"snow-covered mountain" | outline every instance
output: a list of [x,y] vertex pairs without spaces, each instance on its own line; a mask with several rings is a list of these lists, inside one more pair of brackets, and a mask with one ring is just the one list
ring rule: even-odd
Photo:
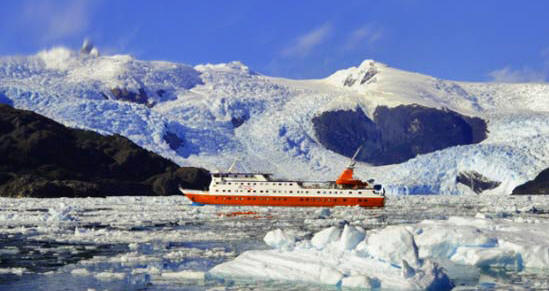
[[80,53],[64,48],[53,48],[32,56],[0,57],[0,102],[10,104],[17,108],[32,110],[72,127],[89,129],[106,134],[116,133],[126,136],[141,146],[183,165],[204,167],[211,170],[226,169],[234,158],[238,158],[240,171],[270,171],[279,177],[306,179],[334,179],[347,164],[349,154],[359,144],[366,144],[356,175],[372,177],[385,184],[389,193],[473,193],[474,183],[489,181],[490,188],[482,193],[510,194],[514,187],[533,178],[542,170],[549,167],[549,84],[532,84],[468,83],[442,80],[429,76],[398,70],[372,60],[366,60],[359,66],[339,71],[322,80],[292,80],[265,76],[254,72],[240,62],[192,66],[160,61],[142,61],[126,55],[99,56],[96,49],[93,54]]

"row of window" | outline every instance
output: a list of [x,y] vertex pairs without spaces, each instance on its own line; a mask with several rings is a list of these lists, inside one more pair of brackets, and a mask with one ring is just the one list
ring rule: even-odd
[[249,185],[247,186],[256,185],[265,185],[270,186],[275,185],[276,187],[277,183],[279,186],[292,186],[295,184],[293,183],[287,183],[267,182],[215,182],[215,185]]
[[252,178],[257,175],[249,174],[215,174],[212,176],[217,177],[225,177],[240,178],[244,177],[245,178]]
[[[254,190],[247,190],[237,189],[232,192],[237,193],[279,193],[288,193],[293,194],[293,192],[292,190],[288,191],[274,190],[268,191],[270,190],[258,190],[260,191]],[[221,193],[231,193],[231,189],[226,189],[221,190],[217,190],[214,192]]]
[[[263,193],[286,193],[293,194],[292,190],[287,191],[277,190],[258,190],[260,191],[248,189],[248,190],[237,189],[233,191],[235,192],[233,193],[258,193],[256,192]],[[316,194],[346,194],[345,191],[316,191]],[[215,192],[220,193],[231,193],[231,189],[224,189],[220,190],[216,190]],[[297,194],[308,194],[311,192],[307,190],[303,190],[301,191],[296,191]],[[347,195],[348,194],[355,194],[351,191],[348,191]],[[358,190],[357,194],[362,194],[362,192]]]
[[[225,200],[246,201],[244,200],[251,201],[257,201],[255,200],[264,201],[270,201],[268,200],[277,201],[287,201],[287,198],[269,197],[223,197],[217,196],[216,195],[215,200]],[[338,202],[338,198],[300,198],[301,203],[302,202]],[[365,202],[369,201],[365,198],[366,199],[357,199],[358,202]],[[340,199],[344,202],[348,202],[346,198],[344,198]]]
[[[300,198],[300,201],[304,201],[319,202],[337,202],[338,200],[338,198]],[[367,199],[357,199],[358,202],[367,202]],[[347,199],[345,198],[340,198],[342,202],[347,202]]]
[[270,201],[268,200],[277,201],[287,201],[287,198],[269,197],[221,197],[217,196],[216,195],[215,200],[234,200],[239,201],[237,200],[244,201],[244,200],[253,201],[257,200],[264,201]]

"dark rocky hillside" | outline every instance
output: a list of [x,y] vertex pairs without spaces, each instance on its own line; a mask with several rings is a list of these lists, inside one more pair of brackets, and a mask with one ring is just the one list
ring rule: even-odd
[[404,162],[418,155],[432,152],[453,146],[478,143],[486,138],[487,128],[486,122],[479,118],[465,116],[453,111],[433,108],[417,105],[402,105],[392,108],[382,106],[376,107],[373,121],[359,108],[354,111],[337,111],[325,112],[313,119],[314,128],[319,142],[329,149],[340,154],[350,157],[360,145],[365,146],[356,159],[376,165],[384,165]]
[[464,171],[460,172],[456,178],[456,182],[467,186],[472,189],[475,193],[479,194],[486,190],[493,189],[497,187],[502,183],[499,181],[493,181],[489,179],[481,174],[475,171]]
[[209,184],[210,178],[207,170],[195,168],[180,168],[174,163],[156,154],[143,149],[124,137],[118,135],[103,136],[91,131],[68,128],[54,121],[32,112],[15,109],[7,105],[0,104],[0,196],[17,197],[72,197],[118,195],[171,195],[180,194],[177,189],[178,184],[189,188],[204,189]]
[[549,167],[538,174],[538,176],[534,180],[530,181],[518,186],[513,190],[512,194],[522,195],[529,194],[549,194]]

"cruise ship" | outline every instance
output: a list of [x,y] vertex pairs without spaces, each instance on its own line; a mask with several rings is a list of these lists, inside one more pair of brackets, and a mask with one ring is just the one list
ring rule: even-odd
[[365,181],[353,178],[353,171],[358,150],[353,157],[350,164],[342,173],[337,180],[324,182],[283,180],[273,179],[271,174],[259,173],[232,173],[230,170],[224,173],[213,173],[211,182],[207,191],[179,188],[182,193],[195,204],[267,206],[321,207],[346,206],[375,207],[383,207],[385,202],[385,190],[381,184],[373,184],[373,180]]

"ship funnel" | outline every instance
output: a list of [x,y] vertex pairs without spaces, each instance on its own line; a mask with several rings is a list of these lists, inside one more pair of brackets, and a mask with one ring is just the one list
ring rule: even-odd
[[345,170],[344,170],[336,181],[336,184],[340,185],[361,186],[365,186],[368,184],[360,180],[357,180],[353,178],[353,170],[355,166],[356,162],[356,158],[360,152],[362,148],[362,146],[360,146],[356,151],[352,157],[350,163]]

